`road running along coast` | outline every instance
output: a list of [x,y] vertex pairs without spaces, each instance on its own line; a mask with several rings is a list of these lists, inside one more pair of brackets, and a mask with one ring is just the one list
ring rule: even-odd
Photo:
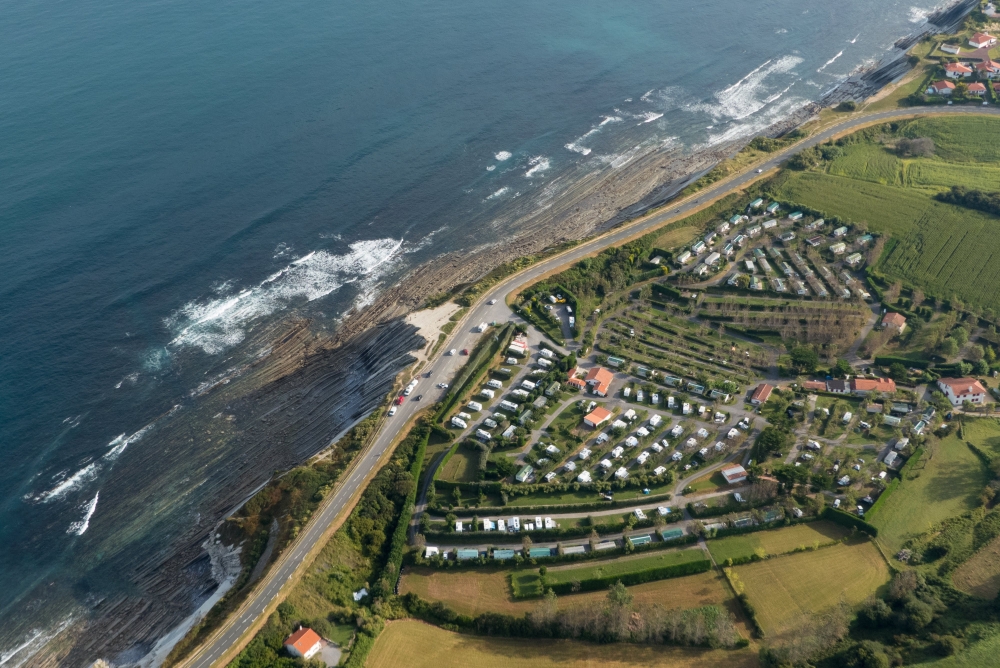
[[[440,400],[446,391],[436,389],[436,383],[449,382],[466,358],[440,352],[437,357],[429,359],[424,368],[429,369],[429,377],[420,376],[418,393],[423,393],[425,399],[420,402],[409,400],[399,406],[395,415],[385,420],[376,438],[354,462],[347,477],[340,483],[239,609],[231,615],[225,624],[178,666],[185,668],[209,668],[231,660],[266,619],[267,615],[283,598],[325,540],[330,527],[352,510],[358,496],[375,472],[374,467],[388,451],[404,429],[424,406]],[[923,111],[895,110],[861,114],[846,119],[771,155],[766,159],[679,201],[544,260],[508,277],[486,292],[458,324],[453,335],[441,350],[472,348],[480,335],[466,327],[469,322],[505,322],[514,315],[505,300],[506,295],[566,265],[687,216],[764,177],[795,153],[871,124],[923,116],[952,115],[1000,115],[1000,107],[970,107],[948,106]]]

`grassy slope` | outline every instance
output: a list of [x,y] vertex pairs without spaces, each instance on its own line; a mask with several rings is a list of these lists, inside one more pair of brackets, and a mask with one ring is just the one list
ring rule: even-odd
[[735,571],[745,587],[745,591],[757,613],[757,618],[768,637],[777,637],[792,631],[812,614],[828,610],[843,600],[853,606],[875,592],[878,587],[889,580],[888,568],[875,546],[866,541],[849,545],[842,544],[814,551],[799,553],[735,567]]
[[984,629],[981,639],[973,643],[964,651],[954,656],[915,665],[927,668],[992,668],[1000,666],[1000,629],[994,626]]
[[774,555],[787,553],[801,547],[811,547],[841,539],[849,533],[845,527],[825,521],[818,521],[794,526],[713,540],[708,542],[709,550],[718,564],[730,558],[748,557],[754,554],[757,549],[763,549],[766,554]]
[[916,467],[912,476],[905,480],[875,513],[869,515],[867,519],[879,529],[879,540],[889,554],[894,554],[910,538],[926,531],[944,519],[958,515],[976,507],[980,493],[987,480],[984,466],[962,440],[953,434],[934,446],[924,457],[924,462]]
[[631,645],[626,648],[616,644],[601,645],[572,641],[537,640],[489,638],[459,634],[415,621],[406,620],[389,623],[376,642],[367,663],[370,668],[387,668],[405,665],[411,668],[442,668],[475,666],[479,668],[552,668],[570,666],[581,668],[623,668],[660,666],[666,668],[712,668],[723,665],[734,668],[758,666],[756,653],[748,649],[733,651]]
[[956,588],[984,599],[991,600],[995,598],[1000,590],[1000,536],[976,552],[971,558],[956,569],[952,576],[952,580]]

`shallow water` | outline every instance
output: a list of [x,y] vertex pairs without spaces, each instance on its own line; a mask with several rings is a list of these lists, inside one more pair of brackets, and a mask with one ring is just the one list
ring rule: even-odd
[[[6,38],[0,41],[0,301],[0,620],[0,666],[17,666],[82,602],[125,584],[124,575],[102,569],[109,543],[126,552],[139,536],[101,518],[103,509],[129,494],[129,480],[112,472],[139,452],[155,470],[155,419],[177,405],[198,402],[201,389],[252,354],[244,343],[260,326],[294,312],[312,315],[328,326],[414,265],[445,251],[493,243],[509,232],[503,223],[552,199],[568,184],[559,176],[623,167],[639,146],[679,146],[692,150],[754,132],[832,87],[859,64],[880,58],[897,38],[917,28],[928,7],[890,0],[720,2],[599,3],[594,0],[459,4],[428,0],[389,7],[296,0],[286,3],[86,0],[72,3],[9,3],[0,8]],[[170,534],[140,539],[165,542]]]

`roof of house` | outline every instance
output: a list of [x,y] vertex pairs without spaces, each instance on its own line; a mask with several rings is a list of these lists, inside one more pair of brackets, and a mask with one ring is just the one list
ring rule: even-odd
[[984,84],[976,82],[968,85],[967,90],[971,92],[985,92],[986,88]]
[[974,68],[978,70],[984,70],[989,71],[996,70],[1000,70],[1000,63],[992,60],[986,60],[975,64]]
[[582,388],[586,387],[586,383],[582,379],[576,378],[570,378],[567,382],[567,384],[573,386],[577,387]]
[[955,89],[955,84],[949,81],[941,80],[933,83],[931,87],[939,90],[947,88],[948,89]]
[[902,328],[906,323],[906,318],[901,314],[894,312],[887,312],[882,319],[882,325],[887,326],[891,325]]
[[304,655],[318,643],[321,642],[320,636],[310,628],[304,626],[284,640],[284,646],[290,646],[295,648],[299,653]]
[[978,32],[973,34],[969,41],[972,43],[982,43],[990,41],[996,39],[991,35],[984,33]]
[[751,397],[751,401],[766,402],[774,388],[773,386],[766,383],[761,383],[755,390]]
[[610,411],[602,407],[597,407],[587,415],[586,415],[584,419],[592,424],[598,424],[610,418],[612,414]]
[[978,394],[986,394],[986,390],[978,379],[971,378],[939,378],[938,383],[948,386],[955,395]]
[[727,481],[728,482],[732,482],[737,481],[746,477],[747,473],[743,466],[738,465],[728,467],[724,468],[720,471]]
[[803,384],[804,389],[809,389],[816,390],[825,391],[827,386],[825,381],[805,381]]
[[894,392],[896,388],[894,380],[883,378],[874,379],[856,378],[851,380],[851,387],[852,391],[859,391],[868,392],[873,390],[881,392]]
[[827,386],[829,391],[836,392],[840,392],[847,391],[849,387],[848,383],[843,380],[836,379],[828,381]]
[[606,394],[613,379],[613,374],[602,367],[593,367],[588,373],[585,380],[589,384],[594,385],[597,392]]
[[971,73],[972,69],[966,66],[959,63],[947,63],[944,69],[948,72]]

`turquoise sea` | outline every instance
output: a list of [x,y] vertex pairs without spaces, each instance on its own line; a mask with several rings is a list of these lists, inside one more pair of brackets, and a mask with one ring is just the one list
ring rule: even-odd
[[[322,0],[192,2],[188,0],[29,0],[0,7],[0,350],[0,667],[21,666],[63,625],[112,592],[129,590],[129,555],[156,552],[182,531],[212,487],[159,462],[155,418],[198,401],[198,387],[251,353],[242,346],[254,329],[293,313],[309,315],[332,329],[351,306],[361,306],[411,268],[443,252],[495,244],[511,231],[502,222],[558,196],[575,172],[619,169],[641,145],[694,150],[753,133],[833,87],[856,67],[882,58],[895,40],[919,28],[931,5],[895,0],[773,0],[697,3],[668,0],[617,3],[558,0],[462,3],[410,0],[390,5]],[[116,520],[115,505],[141,492],[154,507],[162,495],[185,495],[188,510],[167,512],[153,535],[126,532]],[[157,484],[143,484],[115,473],[137,456]]]

